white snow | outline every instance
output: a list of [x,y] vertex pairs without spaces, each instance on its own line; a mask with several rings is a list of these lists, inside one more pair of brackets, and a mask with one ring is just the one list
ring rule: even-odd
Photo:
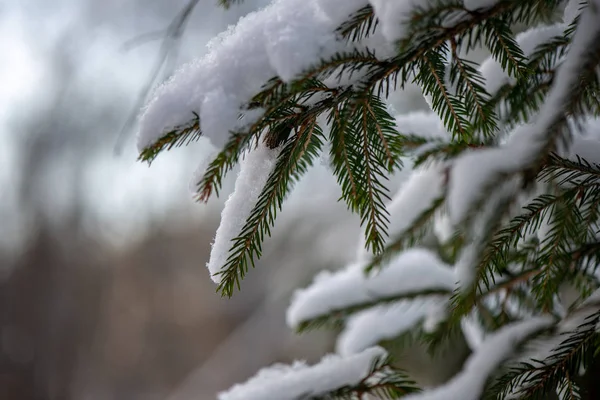
[[572,129],[575,133],[572,143],[570,147],[569,156],[572,160],[576,160],[576,155],[591,163],[596,163],[600,164],[600,119],[592,117],[580,124],[579,129],[575,125]]
[[447,204],[450,218],[454,225],[459,224],[482,196],[485,189],[491,189],[502,182],[498,181],[503,175],[507,176],[522,170],[532,160],[536,153],[532,152],[531,148],[536,146],[526,142],[526,135],[530,130],[530,126],[518,126],[514,131],[507,144],[497,147],[466,151],[456,158],[451,168],[447,200]]
[[441,323],[447,320],[449,316],[449,308],[447,302],[439,302],[428,309],[428,311],[423,322],[423,330],[427,333],[432,333],[436,331]]
[[402,134],[408,135],[409,134],[415,135],[427,139],[439,139],[449,141],[450,137],[441,120],[436,113],[423,111],[414,111],[408,113],[402,114],[395,117],[397,129]]
[[[410,24],[410,20],[415,11],[427,10],[435,7],[438,3],[431,0],[369,0],[382,26],[382,32],[385,38],[391,42],[393,42],[404,39],[408,36],[408,31]],[[490,7],[497,3],[499,0],[465,0],[463,3],[467,10],[475,10]],[[453,26],[467,15],[463,12],[455,12],[448,14],[441,23],[443,27],[449,28]]]
[[[332,28],[326,14],[319,9],[317,2],[305,1],[305,6],[301,8],[295,7],[278,7],[274,8],[268,23],[264,26],[264,37],[266,50],[269,61],[279,77],[286,81],[290,81],[307,66],[306,60],[318,60],[322,49],[329,48],[333,50],[337,47],[342,48],[342,43],[338,41],[332,33]],[[303,40],[299,40],[298,35],[302,32]]]
[[455,232],[449,217],[446,212],[438,212],[435,216],[433,223],[433,231],[435,235],[439,242],[443,244],[448,242],[453,236]]
[[240,170],[236,180],[234,190],[225,203],[221,216],[221,221],[216,233],[215,239],[212,245],[210,257],[207,267],[211,275],[212,280],[216,283],[221,283],[221,275],[218,274],[226,263],[233,240],[239,235],[257,201],[276,162],[282,148],[270,149],[261,141],[256,147],[251,149],[240,163]]
[[393,239],[395,235],[399,235],[407,230],[421,214],[431,207],[436,200],[442,197],[444,193],[445,183],[444,170],[446,166],[442,163],[438,163],[429,166],[416,169],[402,186],[387,208],[390,215],[389,235]]
[[563,20],[565,24],[571,24],[580,12],[580,6],[581,0],[569,0],[565,8],[563,16]]
[[572,88],[579,85],[580,74],[584,65],[584,61],[589,55],[590,50],[597,46],[596,42],[600,39],[600,27],[598,23],[600,0],[590,0],[588,7],[582,15],[571,43],[566,59],[557,72],[552,86],[539,112],[534,128],[526,135],[529,142],[534,144],[533,149],[535,155],[550,141],[555,141],[560,138],[548,137],[548,133],[558,117],[564,114],[568,96]]
[[473,351],[477,351],[481,346],[484,342],[485,338],[485,331],[483,327],[478,319],[479,318],[478,313],[475,308],[471,313],[461,319],[460,323],[462,332],[465,339],[469,347]]
[[478,400],[490,375],[498,368],[501,363],[509,357],[516,347],[531,336],[553,324],[553,319],[549,317],[537,317],[524,321],[520,321],[507,325],[490,335],[466,361],[462,371],[445,384],[434,389],[417,394],[408,395],[403,399],[410,400],[445,400],[449,399]]
[[309,367],[305,362],[297,361],[291,365],[277,364],[262,370],[243,384],[235,385],[227,391],[219,393],[218,400],[294,400],[316,396],[327,393],[344,386],[356,384],[368,376],[370,368],[375,359],[385,357],[386,351],[379,347],[372,347],[360,353],[344,357],[337,355],[327,355],[319,363]]
[[343,331],[338,337],[336,345],[336,351],[343,355],[355,354],[384,340],[393,339],[412,329],[426,318],[429,313],[436,309],[438,305],[447,303],[448,296],[430,296],[401,301],[388,305],[379,305],[360,312],[349,318]]
[[[532,341],[524,348],[524,352],[511,360],[510,363],[516,365],[533,360],[543,361],[552,355],[555,349],[559,347],[561,343],[568,339],[568,334],[574,332],[580,326],[585,323],[587,318],[596,313],[600,310],[600,288],[594,292],[578,307],[572,311],[563,319],[558,323],[555,330],[551,336],[547,337],[543,337]],[[530,383],[523,381],[521,376],[513,381],[513,390],[507,393],[506,399],[517,399],[522,398],[517,394],[521,391],[526,389]],[[530,378],[531,374],[526,377]]]
[[369,0],[379,21],[382,26],[382,32],[385,38],[391,42],[403,39],[407,33],[409,19],[417,7],[428,3],[428,0],[405,0],[401,1],[387,0]]
[[497,210],[507,199],[515,196],[521,183],[520,178],[513,176],[498,183],[484,204],[483,209],[474,219],[470,227],[470,233],[469,242],[462,249],[458,259],[455,264],[455,268],[457,288],[461,290],[470,289],[475,282],[477,275],[477,264],[483,247],[487,242],[486,230],[490,224],[495,222]]
[[208,55],[183,67],[167,82],[157,89],[140,117],[140,128],[138,134],[138,149],[144,149],[161,137],[165,131],[190,121],[193,110],[200,115],[201,125],[204,136],[208,137],[216,147],[220,148],[236,125],[240,107],[260,91],[262,85],[273,77],[278,76],[284,80],[290,80],[303,70],[349,46],[345,41],[336,39],[335,29],[353,12],[365,5],[366,1],[351,1],[346,4],[335,2],[338,7],[333,7],[323,0],[278,0],[261,10],[245,16],[234,26],[210,42]]
[[365,276],[362,264],[354,264],[345,269],[334,273],[323,271],[316,277],[312,285],[304,289],[296,290],[286,316],[288,325],[292,327],[297,327],[303,322],[332,312],[350,307],[368,304],[380,299],[403,296],[409,296],[430,291],[451,291],[454,287],[454,279],[453,270],[429,250],[414,248],[401,253],[379,272],[371,276]]
[[319,6],[323,13],[324,13],[332,20],[341,22],[346,20],[352,14],[358,10],[364,7],[369,3],[368,0],[345,0],[341,1],[323,0],[317,0]]

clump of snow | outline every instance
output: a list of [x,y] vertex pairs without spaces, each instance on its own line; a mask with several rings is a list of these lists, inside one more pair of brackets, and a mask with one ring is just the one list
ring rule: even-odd
[[[198,184],[203,177],[209,165],[212,160],[218,153],[217,149],[213,148],[211,145],[205,146],[199,148],[201,153],[199,157],[200,161],[197,166],[193,174],[188,186],[190,191],[193,195],[197,194],[198,190]],[[203,138],[199,139],[203,141]]]
[[227,391],[219,393],[218,400],[295,400],[301,398],[308,398],[328,393],[339,388],[356,384],[368,376],[373,362],[386,356],[386,351],[379,347],[372,347],[360,353],[344,357],[337,355],[327,355],[319,363],[309,367],[305,362],[297,361],[291,365],[277,364],[262,370],[243,384],[235,385]]
[[402,114],[395,117],[396,126],[399,132],[406,135],[415,135],[427,139],[439,139],[448,141],[450,136],[439,117],[436,113],[423,111],[415,111],[403,114]]
[[225,203],[221,216],[221,221],[216,233],[207,267],[211,275],[212,280],[216,283],[221,283],[221,270],[228,258],[233,239],[239,235],[252,210],[256,204],[270,174],[274,168],[282,147],[271,149],[261,142],[246,154],[240,165],[240,170],[236,180],[234,190]]
[[[341,47],[342,43],[336,40],[326,14],[319,9],[317,2],[306,1],[303,8],[289,7],[280,7],[274,8],[268,24],[264,25],[264,36],[266,51],[270,64],[276,71],[277,75],[285,81],[290,81],[305,68],[307,60],[318,60],[322,49]],[[311,32],[307,35],[303,34],[303,40],[297,40],[300,32],[306,33]]]
[[447,213],[443,212],[438,212],[435,216],[433,223],[433,231],[435,235],[439,242],[443,244],[448,242],[453,236],[455,232],[449,217]]
[[447,200],[447,204],[449,215],[453,224],[457,225],[463,221],[468,213],[481,198],[485,190],[489,190],[500,183],[503,178],[520,171],[532,161],[536,154],[532,149],[535,145],[527,142],[526,136],[530,131],[531,127],[526,125],[515,128],[508,143],[499,147],[466,151],[454,160],[450,173],[449,186]]
[[412,329],[422,321],[441,304],[446,305],[448,296],[430,296],[401,301],[388,305],[379,305],[358,313],[349,318],[343,331],[338,337],[335,350],[341,355],[355,354],[384,340],[393,339]]
[[342,309],[350,305],[365,303],[372,301],[370,297],[365,290],[358,289],[364,284],[365,278],[363,268],[364,264],[352,264],[341,270],[336,272],[322,271],[316,275],[311,285],[304,289],[296,290],[286,314],[286,320],[289,327],[297,327],[303,322],[311,319],[317,316],[326,314],[331,310]]
[[368,0],[346,0],[342,1],[322,0],[317,0],[318,5],[324,14],[328,16],[331,20],[338,21],[344,21],[348,19],[348,17],[358,10],[364,7],[369,3]]
[[478,318],[479,318],[478,313],[475,308],[471,313],[461,319],[460,323],[462,332],[469,347],[472,351],[477,351],[481,346],[484,342],[485,338],[485,331]]
[[382,26],[382,32],[385,38],[391,42],[403,39],[407,33],[408,24],[411,14],[425,1],[419,0],[405,0],[401,1],[379,0],[370,0],[373,9]]
[[535,125],[535,129],[527,135],[529,142],[538,144],[535,149],[538,153],[540,148],[549,143],[553,143],[559,138],[549,135],[552,126],[565,115],[565,108],[569,102],[569,98],[572,90],[580,85],[579,80],[583,69],[586,65],[586,61],[590,56],[591,49],[597,49],[600,36],[600,27],[598,23],[600,0],[590,0],[588,7],[582,15],[571,43],[566,59],[557,71],[553,84],[539,112]]
[[366,3],[362,1],[353,1],[338,7],[325,6],[324,0],[278,0],[261,10],[244,16],[237,24],[211,42],[208,53],[202,58],[184,66],[167,82],[157,89],[140,117],[140,129],[138,133],[138,149],[144,149],[161,137],[165,131],[188,122],[195,112],[199,114],[203,133],[217,147],[221,146],[235,127],[240,108],[259,92],[264,83],[276,76],[288,81],[321,59],[326,59],[338,51],[351,45],[337,37],[335,30],[348,16]]
[[481,257],[481,253],[487,242],[488,236],[487,228],[499,218],[498,209],[509,199],[515,196],[521,183],[520,177],[513,176],[498,183],[485,201],[482,211],[476,216],[471,224],[469,242],[462,249],[458,259],[455,265],[457,288],[462,290],[470,288],[475,282],[477,275],[477,264]]
[[600,164],[600,119],[592,117],[585,120],[579,127],[580,129],[573,127],[572,129],[575,133],[570,149],[569,156],[572,160],[576,160],[577,156],[582,158],[591,163],[596,163]]
[[553,319],[549,317],[536,317],[525,321],[520,321],[504,326],[489,336],[467,360],[462,371],[445,384],[434,389],[404,397],[407,400],[444,400],[449,399],[478,400],[488,379],[492,375],[502,362],[508,358],[521,343],[542,330],[550,327],[553,323]]
[[565,24],[569,24],[573,22],[578,15],[580,14],[581,0],[569,0],[565,8],[563,16],[563,20]]
[[395,297],[417,295],[424,292],[450,292],[454,287],[454,277],[452,269],[429,250],[414,248],[400,254],[379,272],[371,276],[365,276],[362,264],[354,264],[343,270],[333,273],[325,271],[321,272],[309,287],[296,291],[286,315],[288,326],[297,327],[303,322],[339,310],[358,305],[369,304],[378,300]]
[[432,333],[436,331],[441,323],[447,320],[449,315],[448,310],[448,302],[438,302],[428,309],[428,311],[423,322],[423,330],[427,333]]

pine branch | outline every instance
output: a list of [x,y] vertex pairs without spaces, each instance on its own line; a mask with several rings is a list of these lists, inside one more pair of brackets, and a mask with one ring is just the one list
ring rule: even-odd
[[394,121],[380,100],[370,96],[341,104],[338,108],[333,109],[329,115],[331,149],[330,153],[334,172],[342,189],[342,196],[351,210],[358,213],[361,219],[361,225],[366,224],[365,236],[367,248],[376,253],[382,251],[387,234],[388,216],[384,201],[390,200],[385,182],[393,171],[400,166],[399,161],[402,154],[402,143],[396,133]]
[[[364,91],[373,92],[381,94],[386,86],[390,87],[390,81],[397,82],[399,76],[401,83],[407,82],[414,72],[419,69],[419,62],[426,53],[437,51],[449,41],[454,38],[459,45],[459,50],[463,45],[467,51],[477,47],[484,38],[484,31],[480,29],[483,23],[491,18],[503,16],[505,23],[509,25],[518,22],[527,23],[535,20],[540,14],[548,12],[548,7],[556,5],[557,1],[544,2],[541,6],[539,0],[514,1],[506,0],[495,3],[492,7],[479,11],[466,11],[459,2],[441,3],[439,7],[417,12],[410,18],[413,23],[409,28],[409,35],[399,43],[400,50],[398,56],[391,59],[380,62],[363,82],[362,86]],[[438,22],[423,23],[436,15]],[[445,20],[457,21],[453,24],[445,24],[441,22]],[[451,19],[449,14],[456,15]]]
[[375,296],[369,301],[333,309],[324,314],[307,319],[298,324],[296,331],[299,333],[324,327],[332,328],[341,326],[344,320],[361,311],[380,305],[388,304],[391,305],[398,302],[430,296],[450,295],[450,292],[445,288],[433,288],[426,290],[416,290],[412,292],[405,292],[401,294],[389,296]]
[[497,381],[491,392],[498,393],[500,398],[505,398],[510,393],[519,397],[535,400],[547,399],[548,394],[565,385],[565,380],[577,375],[581,367],[589,364],[594,357],[594,353],[600,342],[600,336],[595,329],[600,317],[600,313],[595,313],[586,318],[577,329],[563,334],[565,338],[552,352],[546,359],[523,363],[519,366],[512,368]]
[[581,157],[577,156],[575,161],[560,157],[555,154],[551,154],[548,158],[547,162],[540,174],[539,179],[547,182],[551,180],[556,182],[559,186],[567,186],[587,187],[600,185],[600,164],[591,163]]
[[522,77],[527,75],[528,69],[525,63],[526,58],[518,44],[513,37],[512,31],[509,24],[503,18],[490,18],[483,24],[481,28],[484,33],[485,37],[484,41],[486,45],[490,50],[492,55],[500,64],[502,68],[510,75],[517,77]]
[[473,278],[469,277],[468,282],[460,282],[461,286],[456,292],[451,301],[454,309],[451,319],[456,320],[467,315],[471,308],[477,304],[477,294],[484,286],[488,291],[493,283],[489,281],[491,276],[482,261],[485,257],[486,251],[496,232],[500,229],[502,222],[514,199],[511,191],[507,190],[514,182],[506,181],[493,191],[484,206],[475,208],[483,210],[477,217],[470,218],[467,222],[467,233],[465,237],[466,246],[463,247],[456,268],[465,271],[472,269]]
[[374,15],[373,7],[369,4],[355,12],[352,16],[338,27],[337,32],[344,38],[349,41],[356,42],[360,41],[374,33],[378,25],[378,22]]
[[242,153],[256,136],[248,132],[246,133],[236,133],[231,135],[224,147],[209,164],[201,179],[196,186],[196,201],[207,202],[210,198],[213,192],[217,197],[222,186],[222,181],[228,171],[229,172],[237,162]]
[[498,129],[497,122],[497,117],[493,108],[489,103],[489,95],[486,91],[484,85],[484,79],[479,72],[476,64],[460,58],[457,49],[457,44],[455,40],[451,40],[452,64],[450,72],[450,82],[456,89],[456,96],[464,100],[466,110],[476,110],[472,119],[472,123],[475,130],[481,130],[485,138],[489,137],[496,133]]
[[388,262],[401,251],[413,246],[416,243],[429,231],[431,221],[434,215],[439,209],[444,202],[445,197],[443,196],[434,201],[429,208],[416,217],[409,227],[395,238],[388,242],[384,250],[380,254],[376,254],[364,270],[370,272],[375,269]]
[[200,129],[200,123],[198,114],[193,113],[195,117],[189,122],[181,126],[175,128],[164,134],[161,138],[154,142],[149,146],[142,150],[139,156],[138,160],[145,161],[150,163],[164,150],[170,150],[174,147],[179,147],[183,145],[187,145],[191,142],[197,140],[201,137],[202,133]]
[[[285,140],[290,132],[301,120],[315,118],[339,102],[348,97],[348,91],[339,91],[330,89],[317,80],[311,79],[304,80],[301,93],[292,92],[289,86],[278,79],[272,79],[264,86],[262,91],[254,97],[248,106],[250,109],[260,107],[268,107],[263,116],[244,132],[236,132],[232,133],[226,145],[210,164],[197,186],[197,200],[207,202],[214,191],[218,197],[222,180],[226,174],[235,164],[244,150],[253,139],[258,139],[264,134],[274,147],[280,139]],[[300,103],[318,93],[328,93],[327,97],[309,107],[304,106]]]
[[515,261],[515,258],[510,256],[510,250],[514,248],[518,245],[519,241],[536,232],[540,229],[542,223],[547,219],[548,215],[553,213],[554,206],[562,200],[564,196],[573,196],[577,191],[568,191],[558,195],[542,194],[523,207],[526,212],[515,217],[505,226],[495,233],[493,238],[484,251],[481,259],[479,268],[486,271],[494,271],[501,274],[509,263]]
[[567,372],[565,372],[565,376],[560,384],[557,389],[557,393],[560,398],[566,400],[582,400],[582,393],[581,389],[577,383],[572,380],[570,374]]
[[442,59],[438,53],[432,51],[423,55],[419,71],[414,79],[421,87],[425,96],[432,96],[432,109],[439,114],[448,130],[452,135],[454,140],[469,142],[470,136],[472,129],[467,117],[469,112],[461,101],[456,97],[450,94],[444,83],[445,67]]
[[587,92],[589,86],[598,81],[596,72],[600,59],[600,31],[596,26],[598,11],[593,7],[586,10],[587,14],[582,18],[574,35],[571,47],[567,54],[566,60],[556,74],[556,79],[548,94],[548,98],[541,110],[533,134],[540,137],[542,142],[536,158],[532,164],[531,171],[527,171],[525,175],[532,179],[538,173],[533,173],[541,168],[550,153],[560,148],[560,145],[566,146],[570,142],[571,136],[568,116],[577,120],[586,111],[582,106],[582,99]]
[[358,400],[373,396],[374,398],[383,399],[397,399],[411,393],[416,393],[421,391],[413,381],[402,371],[392,367],[392,360],[389,358],[379,358],[374,360],[367,376],[357,383],[339,388],[323,396],[313,396],[306,399],[313,400]]
[[281,209],[283,202],[291,187],[306,171],[318,154],[323,142],[321,128],[317,125],[315,117],[303,121],[296,134],[286,142],[273,171],[269,177],[256,204],[238,237],[234,239],[227,261],[219,273],[222,278],[217,290],[224,296],[232,296],[235,287],[240,288],[240,282],[244,277],[250,266],[255,267],[255,260],[259,259],[262,253],[262,243],[265,236],[270,236],[271,228],[274,224],[277,211]]

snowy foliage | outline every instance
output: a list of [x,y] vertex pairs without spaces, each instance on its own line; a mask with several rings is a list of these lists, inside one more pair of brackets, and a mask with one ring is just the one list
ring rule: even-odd
[[297,362],[292,365],[276,365],[262,370],[256,375],[243,384],[234,386],[230,390],[219,394],[218,400],[272,400],[293,400],[301,398],[314,398],[337,391],[340,395],[362,392],[368,388],[386,384],[394,380],[401,381],[407,392],[414,390],[410,381],[403,381],[403,376],[395,376],[381,361],[385,359],[386,353],[382,348],[372,347],[357,354],[345,357],[334,355],[325,356],[318,365],[309,366],[302,362]]
[[[298,331],[332,325],[341,328],[335,354],[310,367],[302,363],[265,369],[245,383],[220,394],[221,399],[378,398],[439,399],[540,399],[556,393],[562,398],[579,399],[586,392],[579,379],[596,360],[599,351],[600,177],[600,1],[522,0],[275,0],[271,5],[245,17],[211,43],[207,56],[186,66],[159,88],[141,115],[138,142],[142,160],[152,161],[160,152],[206,136],[218,151],[204,166],[196,185],[197,200],[206,201],[220,190],[224,175],[240,163],[235,189],[225,205],[207,268],[222,294],[230,297],[256,261],[291,188],[314,163],[327,162],[340,187],[341,199],[359,217],[363,231],[359,249],[339,249],[356,255],[355,261],[341,270],[320,272],[306,288],[296,290],[287,313],[288,326]],[[386,357],[379,344],[389,351],[424,346],[434,353],[458,336],[466,342],[471,353],[451,379],[420,391],[403,371],[403,358]],[[390,95],[412,83],[419,87],[431,110],[403,115],[387,103]],[[392,196],[392,179],[403,180],[399,190]],[[483,51],[490,55],[479,64],[473,54]],[[221,0],[226,7],[237,1]]]

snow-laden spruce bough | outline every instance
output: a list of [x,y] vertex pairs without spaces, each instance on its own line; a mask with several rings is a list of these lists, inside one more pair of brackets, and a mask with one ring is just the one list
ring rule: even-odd
[[[600,226],[600,88],[600,0],[579,1],[539,0],[279,0],[250,15],[211,42],[208,55],[182,68],[170,81],[158,88],[141,116],[138,143],[142,160],[150,161],[162,151],[204,136],[220,149],[197,183],[197,198],[204,201],[219,192],[223,175],[240,163],[234,191],[225,204],[207,268],[222,295],[231,296],[257,258],[294,183],[325,152],[350,212],[358,213],[365,231],[355,262],[340,271],[320,273],[311,285],[294,293],[287,315],[289,327],[300,331],[330,324],[342,324],[336,351],[315,365],[272,366],[218,396],[223,400],[338,398],[474,399],[487,398],[591,398],[588,377],[598,373],[600,298]],[[452,378],[437,387],[420,387],[387,355],[386,346],[426,342],[434,352],[456,332],[463,334],[472,352]],[[420,86],[432,112],[397,116],[385,99],[409,82]],[[411,171],[396,195],[389,193],[388,180],[397,170]],[[470,55],[484,48],[490,57],[478,65]],[[227,7],[236,1],[220,0]]]

